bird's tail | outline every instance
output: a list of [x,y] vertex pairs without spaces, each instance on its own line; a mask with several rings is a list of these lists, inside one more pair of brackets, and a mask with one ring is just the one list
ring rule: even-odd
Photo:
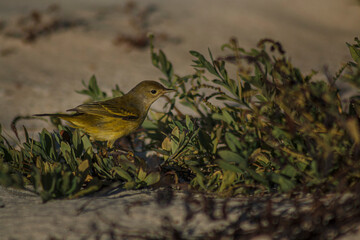
[[73,123],[74,119],[75,121],[76,119],[79,115],[83,115],[80,113],[69,114],[65,114],[59,113],[51,114],[45,113],[47,114],[36,114],[32,116],[36,116],[40,117],[45,116],[56,117],[72,123]]
[[50,114],[46,113],[44,114],[35,114],[32,116],[40,116],[38,117],[44,116],[57,117],[62,118],[71,116],[68,114]]
[[59,113],[51,114],[46,113],[44,114],[36,114],[32,116],[36,116],[41,117],[46,116],[55,117],[59,118],[68,122],[71,127],[78,128],[78,121],[76,121],[78,115],[81,115],[81,113],[67,114],[63,114]]

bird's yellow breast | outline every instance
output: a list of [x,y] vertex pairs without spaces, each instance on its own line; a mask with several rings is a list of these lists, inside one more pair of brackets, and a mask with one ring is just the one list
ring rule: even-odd
[[144,120],[144,118],[133,120],[125,120],[120,118],[116,118],[107,116],[99,116],[88,114],[82,114],[80,115],[76,115],[63,117],[61,118],[71,123],[74,127],[83,129],[86,132],[95,140],[104,141],[114,141],[119,138],[125,136],[129,134],[135,130],[141,125]]

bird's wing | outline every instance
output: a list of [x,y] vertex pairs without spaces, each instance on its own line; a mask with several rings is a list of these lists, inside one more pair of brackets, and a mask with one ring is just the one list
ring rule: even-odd
[[140,116],[140,112],[135,108],[127,104],[129,106],[123,106],[126,104],[121,104],[117,99],[111,99],[105,101],[83,104],[75,108],[67,110],[68,111],[75,111],[80,113],[84,113],[96,115],[101,116],[108,116],[117,118],[121,118],[125,120],[135,120],[139,118]]

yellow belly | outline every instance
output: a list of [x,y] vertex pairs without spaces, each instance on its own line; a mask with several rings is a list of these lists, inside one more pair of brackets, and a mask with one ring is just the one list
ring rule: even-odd
[[75,115],[61,116],[61,118],[71,123],[74,127],[83,129],[87,133],[95,140],[104,141],[114,141],[119,138],[125,136],[129,134],[138,128],[142,123],[144,119],[129,120],[125,120],[121,118],[114,118],[106,116],[102,116],[87,114],[80,115]]

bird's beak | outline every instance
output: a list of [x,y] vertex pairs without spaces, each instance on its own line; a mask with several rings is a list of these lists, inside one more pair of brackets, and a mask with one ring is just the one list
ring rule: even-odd
[[177,91],[174,89],[164,89],[165,94],[166,93],[173,92]]

